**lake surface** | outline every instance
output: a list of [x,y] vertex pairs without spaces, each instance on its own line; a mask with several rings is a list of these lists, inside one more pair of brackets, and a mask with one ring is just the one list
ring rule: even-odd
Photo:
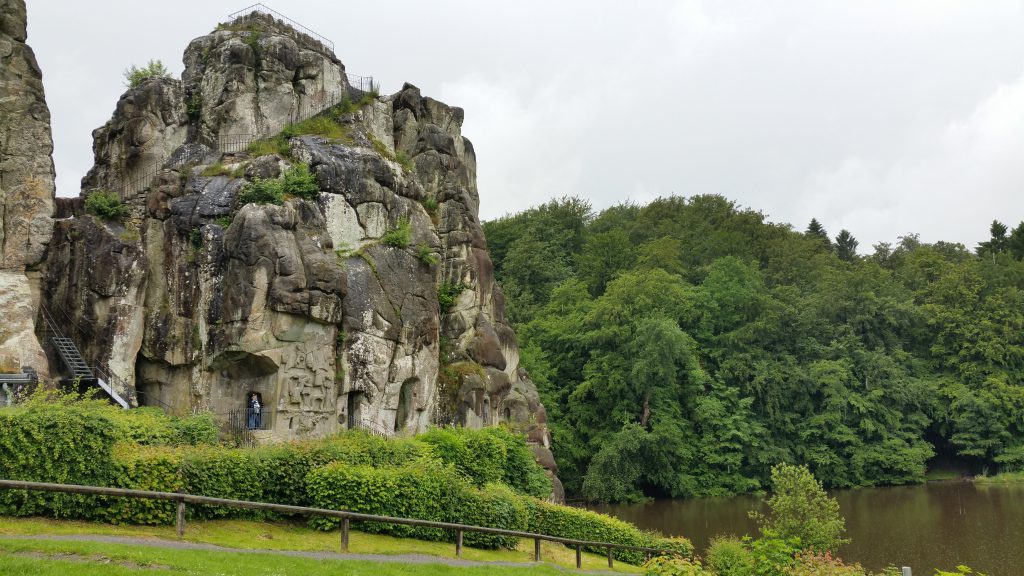
[[[829,492],[838,499],[847,527],[846,537],[853,541],[840,550],[840,556],[849,562],[859,562],[867,568],[877,570],[887,565],[910,566],[915,576],[931,576],[936,568],[951,569],[960,563],[993,576],[1024,576],[1024,483],[994,485],[976,484],[959,480],[912,486],[872,488]],[[646,529],[656,529],[666,534],[688,536],[702,556],[710,539],[720,534],[757,535],[756,524],[747,517],[748,510],[761,509],[761,499],[755,496],[738,496],[727,498],[653,501],[634,505],[592,505],[588,508],[616,516]]]

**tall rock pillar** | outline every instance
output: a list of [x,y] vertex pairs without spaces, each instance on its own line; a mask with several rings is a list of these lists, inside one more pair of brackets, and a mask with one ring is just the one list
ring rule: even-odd
[[0,0],[0,372],[16,371],[23,366],[33,367],[41,375],[47,375],[47,361],[36,335],[34,326],[39,299],[39,277],[35,267],[41,262],[51,235],[55,192],[50,115],[45,99],[41,72],[32,49],[26,44],[27,28],[25,0]]

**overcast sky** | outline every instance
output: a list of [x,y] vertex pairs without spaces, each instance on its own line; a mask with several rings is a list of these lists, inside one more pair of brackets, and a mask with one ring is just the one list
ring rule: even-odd
[[[959,241],[972,248],[986,237],[993,217],[1013,226],[1024,219],[1024,1],[852,0],[590,2],[586,1],[407,1],[337,2],[293,0],[266,4],[331,39],[349,72],[374,76],[390,94],[408,80],[428,95],[467,110],[463,133],[475,143],[482,218],[490,219],[568,194],[586,198],[598,209],[625,201],[645,202],[660,196],[718,193],[802,230],[814,216],[834,235],[846,227],[860,240],[862,250],[913,231],[925,241]],[[29,41],[39,57],[53,122],[59,196],[77,195],[79,181],[92,164],[90,132],[108,119],[123,88],[122,69],[158,57],[178,76],[185,46],[247,4],[220,0],[106,1],[29,0]]]

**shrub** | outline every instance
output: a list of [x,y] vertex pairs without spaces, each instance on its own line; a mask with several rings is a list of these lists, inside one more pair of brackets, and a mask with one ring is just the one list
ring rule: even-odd
[[503,473],[501,480],[508,486],[521,493],[543,499],[549,497],[552,492],[552,482],[543,468],[537,463],[531,450],[526,444],[523,436],[512,432],[504,426],[485,428],[484,433],[493,436],[503,443],[506,455]]
[[211,412],[204,412],[199,414],[183,417],[172,418],[172,425],[177,433],[173,444],[184,445],[216,444],[218,438],[219,428]]
[[403,248],[407,247],[410,243],[411,239],[411,227],[408,218],[400,218],[395,225],[382,236],[381,240],[384,244],[392,247]]
[[[528,531],[548,535],[581,540],[603,541],[628,545],[661,548],[673,551],[683,556],[691,556],[693,551],[692,543],[685,539],[667,539],[640,530],[633,525],[609,516],[586,510],[557,505],[537,500],[527,500],[530,517]],[[638,565],[645,559],[642,552],[617,549],[613,553],[616,559],[633,564]],[[606,553],[606,549],[584,547],[589,551],[601,554]]]
[[[212,497],[256,501],[263,500],[268,474],[260,459],[258,450],[237,449],[209,446],[201,446],[188,451],[183,457],[181,467],[183,488],[187,493]],[[193,516],[203,518],[220,518],[233,517],[262,518],[267,515],[260,512],[231,508],[201,505],[188,507]]]
[[425,264],[429,266],[435,266],[440,262],[440,258],[429,245],[421,243],[416,246],[416,254],[418,259]]
[[754,559],[751,552],[740,539],[733,537],[721,537],[713,539],[706,553],[706,559],[709,567],[714,571],[717,576],[752,576],[754,568]]
[[767,516],[756,513],[750,515],[757,520],[763,534],[784,539],[798,539],[804,549],[820,552],[833,551],[846,542],[841,536],[845,529],[845,521],[840,514],[837,500],[827,495],[819,481],[815,479],[807,467],[785,464],[780,464],[773,467],[771,472],[772,496],[766,500],[770,511]]
[[[111,451],[118,434],[114,423],[96,408],[101,404],[97,401],[82,402],[42,392],[35,395],[21,405],[0,411],[0,477],[7,479],[106,486],[111,476]],[[87,517],[94,513],[97,499],[88,496],[3,489],[0,493],[0,515],[14,516],[43,515],[59,518]]]
[[438,208],[439,204],[437,199],[433,196],[428,196],[421,202],[426,211],[431,214],[435,214]]
[[257,204],[270,204],[279,205],[283,204],[284,198],[284,194],[283,185],[281,180],[273,179],[263,180],[265,179],[256,178],[244,187],[238,198],[238,202],[239,206],[252,203]]
[[692,560],[684,557],[672,555],[664,555],[655,557],[643,564],[645,576],[721,576],[713,572],[706,571],[698,560]]
[[[336,462],[312,471],[307,478],[307,487],[313,507],[340,509],[379,515],[402,517],[433,521],[451,521],[455,510],[460,507],[460,495],[466,488],[466,483],[453,468],[431,459],[423,459],[412,465],[401,467],[377,468]],[[377,533],[428,540],[448,540],[451,536],[446,530],[372,522],[359,522],[360,529],[370,533]],[[332,518],[316,518],[309,521],[312,526],[319,529],[330,529],[336,527],[339,521]]]
[[123,75],[125,79],[125,86],[129,88],[136,88],[145,80],[151,78],[167,78],[171,75],[161,60],[153,60],[151,59],[145,67],[140,68],[133,65],[123,71]]
[[865,570],[858,564],[850,565],[844,564],[841,559],[833,557],[828,552],[820,553],[807,552],[796,555],[793,565],[787,568],[784,573],[787,576],[867,576]]
[[[111,486],[115,487],[168,492],[176,492],[184,487],[181,471],[183,450],[179,448],[149,446],[121,443],[114,446]],[[110,498],[96,516],[103,520],[115,524],[126,523],[156,525],[174,523],[176,508],[175,502],[127,498]]]
[[88,213],[107,220],[119,220],[128,214],[128,208],[122,204],[118,195],[114,192],[103,190],[97,190],[90,193],[85,200],[85,208]]
[[[314,506],[380,515],[412,518],[431,521],[460,523],[523,531],[528,523],[527,507],[523,499],[507,487],[493,484],[480,488],[473,487],[452,467],[427,457],[404,467],[377,468],[366,466],[353,466],[338,462],[314,470],[307,478],[307,486]],[[367,532],[450,542],[454,536],[450,530],[372,522],[359,522],[360,529]],[[463,537],[465,545],[481,548],[515,548],[518,544],[518,538],[466,532]],[[338,519],[316,518],[309,523],[320,530],[337,527]]]
[[[494,483],[481,488],[464,488],[461,492],[459,498],[460,505],[453,521],[463,524],[500,528],[509,530],[524,531],[528,524],[528,511],[524,499],[504,484]],[[514,537],[465,532],[464,543],[468,546],[489,549],[501,548],[514,549],[518,546],[519,539]]]
[[481,430],[472,430],[461,428],[434,428],[419,437],[420,440],[432,446],[432,453],[443,462],[453,466],[476,485],[480,486],[501,480],[503,475],[506,458],[506,447],[497,439]]
[[395,160],[402,166],[405,171],[410,172],[414,170],[415,166],[412,160],[405,153],[401,151],[397,151],[395,154]]
[[283,186],[283,190],[285,194],[301,198],[314,200],[318,198],[320,191],[319,186],[314,175],[310,173],[308,165],[302,163],[298,163],[286,170],[282,176]]
[[446,312],[450,311],[454,306],[459,296],[467,287],[461,283],[455,284],[444,282],[438,287],[438,300],[441,311]]

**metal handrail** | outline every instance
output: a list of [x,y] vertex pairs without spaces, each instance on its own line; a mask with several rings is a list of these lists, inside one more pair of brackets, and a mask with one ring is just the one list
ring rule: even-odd
[[350,521],[366,521],[451,530],[456,531],[456,556],[461,557],[464,531],[535,540],[535,561],[540,561],[540,541],[551,541],[576,548],[576,568],[582,568],[581,551],[583,547],[594,549],[607,549],[608,566],[613,568],[613,549],[645,553],[648,558],[653,555],[676,554],[674,550],[663,548],[655,548],[597,541],[581,540],[528,532],[454,523],[375,515],[349,511],[208,497],[190,494],[78,485],[9,480],[0,479],[0,488],[159,500],[177,502],[176,527],[178,538],[184,537],[186,504],[195,504],[268,511],[287,514],[336,518],[342,520],[341,551],[348,552]]
[[258,3],[228,15],[229,20],[233,21],[250,15],[254,13],[261,13],[269,15],[285,23],[297,31],[313,38],[328,48],[333,52],[335,47],[332,41],[295,21],[266,6],[261,3]]

